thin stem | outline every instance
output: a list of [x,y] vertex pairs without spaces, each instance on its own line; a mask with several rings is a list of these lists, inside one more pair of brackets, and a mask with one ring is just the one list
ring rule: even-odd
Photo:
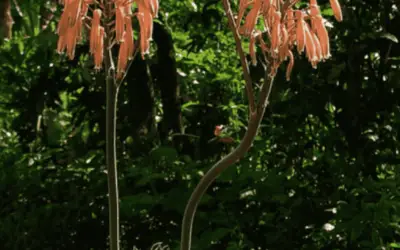
[[245,86],[247,94],[247,96],[249,104],[250,113],[254,112],[255,106],[254,95],[250,73],[248,63],[244,52],[242,46],[239,33],[238,32],[231,9],[229,0],[223,0],[224,9],[226,14],[228,18],[228,23],[230,28],[233,33],[235,42],[236,44],[236,50],[239,55],[245,82]]
[[[115,78],[115,70],[110,46],[111,40],[110,38],[105,38],[105,58],[106,88],[106,159],[108,183],[109,213],[109,232],[110,236],[109,240],[110,244],[110,250],[120,250],[119,241],[119,205],[118,182],[116,150],[116,121],[117,99],[119,87],[116,83]],[[109,34],[109,28],[105,25],[105,33]],[[109,11],[108,7],[105,12]]]
[[106,108],[106,156],[108,179],[109,203],[109,223],[110,245],[110,250],[119,250],[119,206],[118,183],[117,167],[116,156],[116,111],[118,88],[114,83],[114,79],[111,74],[111,72],[107,69],[106,84],[106,92],[107,97]]
[[197,207],[202,197],[212,182],[225,170],[245,155],[251,146],[257,133],[267,105],[273,82],[273,78],[266,74],[263,85],[260,92],[257,110],[250,114],[248,128],[240,144],[234,150],[219,161],[205,174],[193,192],[187,204],[182,222],[181,241],[181,250],[191,250],[191,241],[193,222]]

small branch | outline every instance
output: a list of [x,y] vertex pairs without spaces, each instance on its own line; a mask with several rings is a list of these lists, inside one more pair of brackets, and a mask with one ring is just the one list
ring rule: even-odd
[[[115,66],[114,61],[112,55],[112,47],[111,47],[108,49],[107,50],[109,54],[109,62],[110,60],[109,68],[107,69],[109,72],[107,74],[113,77],[113,81],[114,85],[118,86],[116,85],[116,81]],[[109,43],[111,43],[110,41]]]
[[17,12],[20,17],[23,17],[23,14],[21,10],[17,1],[18,0],[13,0],[13,2],[15,6],[15,8]]
[[223,0],[223,4],[224,6],[225,12],[228,18],[228,23],[231,30],[234,36],[235,41],[236,45],[236,50],[239,55],[244,76],[246,90],[249,104],[250,114],[254,112],[255,106],[254,93],[252,85],[252,81],[248,64],[245,54],[242,47],[240,36],[237,29],[233,15],[231,9],[229,0]]
[[169,136],[173,137],[180,136],[185,137],[189,137],[198,139],[201,137],[196,135],[190,134],[174,133]]

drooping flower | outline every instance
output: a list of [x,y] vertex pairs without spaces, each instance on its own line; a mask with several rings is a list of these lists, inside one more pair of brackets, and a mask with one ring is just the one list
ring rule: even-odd
[[97,43],[100,32],[100,21],[102,13],[103,12],[99,9],[95,9],[97,10],[94,10],[93,15],[92,24],[90,32],[90,53],[93,54],[95,53],[96,49],[96,43]]
[[287,66],[286,73],[286,80],[288,81],[290,80],[291,72],[293,68],[294,64],[294,57],[292,51],[290,51],[288,52],[289,56],[289,62]]
[[311,31],[307,23],[305,26],[305,41],[306,55],[309,61],[312,65],[314,67],[316,67],[316,62],[317,64],[318,59],[316,55],[316,47],[313,38],[311,34]]
[[116,33],[115,38],[118,43],[122,41],[123,39],[123,35],[125,27],[125,15],[123,6],[118,6],[116,3],[115,18],[115,31]]
[[[240,35],[249,38],[250,44],[250,54],[253,64],[256,63],[255,46],[255,41],[257,41],[263,53],[269,56],[270,60],[270,74],[275,75],[280,64],[285,61],[289,60],[286,71],[286,77],[288,81],[294,64],[294,56],[292,50],[297,50],[299,55],[305,52],[305,55],[310,63],[315,68],[319,62],[330,57],[330,51],[329,38],[317,0],[309,0],[309,6],[306,10],[294,9],[295,4],[301,0],[282,1],[280,0],[239,0],[239,8],[236,21],[236,27]],[[342,21],[342,14],[338,0],[329,0],[335,17],[338,21]],[[263,29],[257,29],[261,26],[257,21],[262,19]],[[267,42],[262,39],[267,36]]]
[[330,0],[330,4],[333,11],[335,17],[337,21],[341,22],[343,20],[341,8],[339,3],[338,0]]
[[[83,27],[91,20],[90,31],[88,35],[90,42],[90,51],[94,59],[95,69],[101,69],[103,61],[105,49],[110,49],[115,42],[120,46],[118,55],[117,76],[122,77],[126,69],[128,60],[132,60],[135,51],[133,27],[132,28],[133,17],[137,18],[140,28],[140,48],[142,56],[149,53],[150,43],[153,31],[153,19],[158,16],[159,0],[110,0],[114,5],[108,5],[102,2],[98,2],[93,0],[60,0],[64,7],[62,15],[58,24],[57,31],[59,38],[57,46],[57,52],[62,54],[65,50],[70,59],[74,58],[76,45],[82,38]],[[96,7],[92,12],[94,17],[90,18],[87,15],[92,4]],[[137,7],[136,12],[131,11],[135,3]],[[104,23],[111,18],[115,18],[110,23]],[[105,48],[106,44],[110,47]],[[108,39],[106,43],[104,39]]]
[[300,10],[299,10],[295,12],[296,20],[296,35],[297,49],[299,53],[303,52],[305,47],[305,40],[306,38],[304,20],[304,13]]
[[123,35],[123,39],[121,40],[121,44],[120,44],[118,57],[117,72],[117,78],[120,78],[123,74],[124,73],[127,66],[128,60],[128,41],[126,40],[127,34],[127,32],[124,32]]
[[105,33],[104,28],[100,26],[99,29],[99,33],[97,37],[96,38],[96,48],[94,54],[94,59],[95,69],[101,69],[104,55],[104,39]]
[[126,16],[125,18],[126,30],[126,35],[124,39],[127,43],[127,50],[128,58],[129,60],[133,59],[134,51],[135,50],[134,43],[134,38],[132,25],[130,16]]
[[273,17],[273,23],[271,31],[271,52],[275,54],[279,51],[278,50],[281,40],[281,13],[277,11],[275,11]]

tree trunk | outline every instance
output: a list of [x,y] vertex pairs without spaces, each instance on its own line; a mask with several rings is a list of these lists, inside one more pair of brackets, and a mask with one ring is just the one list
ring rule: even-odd
[[12,35],[12,30],[13,20],[11,14],[11,5],[10,0],[3,0],[1,1],[0,2],[0,43],[1,44],[3,39],[6,38],[10,39]]

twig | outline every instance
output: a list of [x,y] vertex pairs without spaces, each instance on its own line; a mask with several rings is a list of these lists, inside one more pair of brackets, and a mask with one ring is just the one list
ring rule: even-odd
[[17,0],[13,0],[13,2],[15,6],[15,8],[17,12],[20,17],[23,17],[23,14],[17,2]]
[[249,67],[248,64],[245,54],[243,50],[241,41],[240,36],[238,32],[231,9],[230,4],[230,2],[226,0],[223,0],[224,9],[226,14],[228,18],[228,23],[231,30],[234,36],[235,41],[236,45],[236,50],[239,55],[241,63],[243,73],[244,77],[246,90],[249,104],[250,114],[254,112],[255,106],[254,94],[252,84]]

